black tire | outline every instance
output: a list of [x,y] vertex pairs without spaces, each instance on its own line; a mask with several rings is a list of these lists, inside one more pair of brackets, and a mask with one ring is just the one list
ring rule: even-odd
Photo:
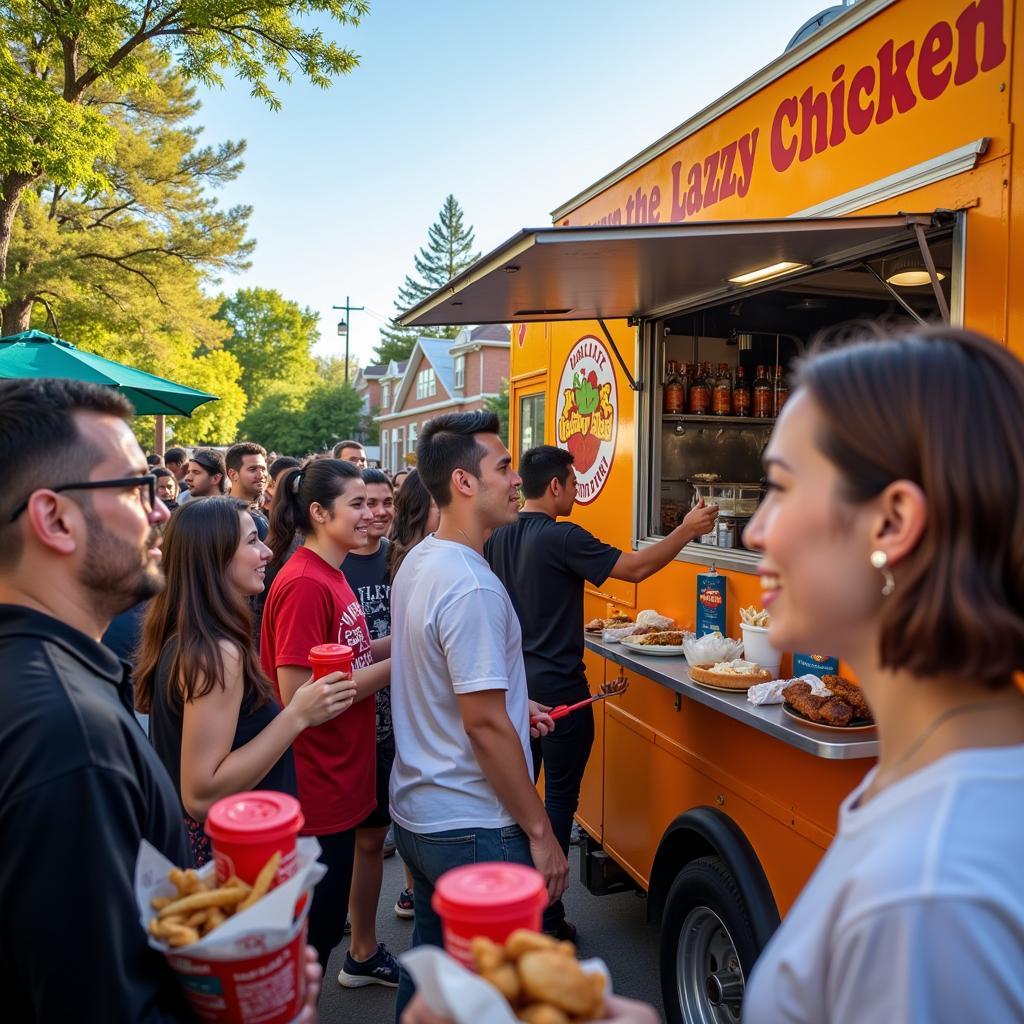
[[660,937],[660,975],[664,1009],[669,1024],[738,1024],[743,987],[760,952],[744,901],[730,871],[719,857],[709,856],[693,860],[680,871],[669,890],[664,909]]

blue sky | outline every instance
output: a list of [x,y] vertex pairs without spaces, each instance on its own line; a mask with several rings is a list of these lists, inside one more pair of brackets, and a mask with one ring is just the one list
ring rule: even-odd
[[368,311],[352,314],[352,357],[368,363],[381,323],[393,314],[395,294],[449,191],[461,202],[481,252],[488,251],[522,227],[550,224],[550,211],[774,59],[802,23],[830,4],[824,0],[641,0],[633,5],[605,0],[519,0],[511,4],[480,0],[371,0],[371,13],[358,28],[330,28],[331,36],[360,55],[361,66],[325,92],[300,82],[279,90],[284,109],[274,114],[248,95],[245,85],[229,80],[223,90],[201,90],[203,140],[247,139],[246,170],[221,194],[224,204],[252,204],[251,235],[258,242],[250,271],[223,279],[225,292],[247,285],[272,288],[321,313],[321,353],[342,352],[332,305],[349,297]]

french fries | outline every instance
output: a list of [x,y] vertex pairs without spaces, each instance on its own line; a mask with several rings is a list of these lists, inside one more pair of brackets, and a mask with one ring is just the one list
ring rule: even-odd
[[281,863],[281,852],[277,851],[268,860],[257,876],[255,884],[251,886],[234,875],[222,886],[216,886],[214,876],[203,879],[192,869],[171,868],[167,878],[177,889],[177,897],[153,897],[151,905],[156,914],[149,922],[148,930],[152,936],[172,948],[179,948],[197,942],[234,915],[249,908],[269,892]]
[[760,610],[752,606],[740,609],[741,622],[747,625],[764,628],[768,627],[770,623],[770,616],[767,610]]

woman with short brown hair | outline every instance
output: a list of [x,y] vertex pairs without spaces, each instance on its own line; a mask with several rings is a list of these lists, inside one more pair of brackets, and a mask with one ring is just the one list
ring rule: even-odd
[[745,532],[744,543],[759,552],[764,606],[771,611],[770,641],[783,650],[828,650],[851,664],[878,723],[879,763],[841,806],[838,836],[758,962],[744,1000],[744,1022],[869,1023],[880,1022],[1024,1021],[1024,698],[1018,688],[1024,652],[1024,365],[1003,347],[968,332],[937,327],[906,337],[848,346],[813,357],[797,371],[798,389],[781,414],[765,455],[769,493]]

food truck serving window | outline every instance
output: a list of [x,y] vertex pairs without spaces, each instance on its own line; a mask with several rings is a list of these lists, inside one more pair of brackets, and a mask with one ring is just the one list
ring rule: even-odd
[[520,233],[398,319],[405,326],[494,322],[629,319],[639,326],[638,364],[633,368],[640,393],[637,428],[636,542],[643,545],[670,531],[701,496],[722,510],[715,532],[686,547],[680,558],[753,571],[757,557],[742,547],[743,529],[763,496],[761,457],[777,413],[787,399],[792,365],[815,339],[850,337],[870,323],[894,328],[947,319],[958,295],[959,215],[916,214],[892,216],[719,222],[618,227],[537,229]]

